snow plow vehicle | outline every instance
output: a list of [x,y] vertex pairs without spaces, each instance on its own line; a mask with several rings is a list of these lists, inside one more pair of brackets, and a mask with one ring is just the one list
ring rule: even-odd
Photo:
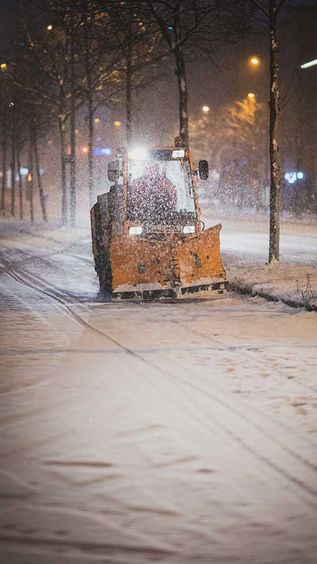
[[151,299],[161,297],[177,298],[186,294],[203,290],[221,292],[227,287],[226,274],[221,260],[219,235],[221,224],[205,229],[201,220],[196,187],[197,177],[208,179],[208,161],[199,161],[198,171],[195,167],[189,149],[176,147],[165,149],[153,149],[148,151],[144,149],[118,150],[116,159],[108,163],[108,178],[112,184],[110,191],[98,196],[97,201],[91,210],[92,244],[96,270],[99,280],[101,294],[111,293],[113,298],[134,299]]

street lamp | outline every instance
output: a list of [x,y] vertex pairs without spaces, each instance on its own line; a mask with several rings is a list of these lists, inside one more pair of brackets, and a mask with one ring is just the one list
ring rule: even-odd
[[258,56],[254,55],[249,58],[249,64],[255,68],[259,66],[260,64],[260,60]]
[[122,123],[120,120],[115,120],[113,124],[114,126],[119,127],[123,124]]
[[256,97],[254,93],[253,92],[249,92],[247,95],[248,99],[253,100],[255,100],[255,96]]
[[301,70],[302,69],[308,68],[317,64],[317,59],[310,61],[301,65],[300,66]]
[[210,109],[208,105],[204,105],[202,107],[202,111],[205,113],[207,113],[211,110]]

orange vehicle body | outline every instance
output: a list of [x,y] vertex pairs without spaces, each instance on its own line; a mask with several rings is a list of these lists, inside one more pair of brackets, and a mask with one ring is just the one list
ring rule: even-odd
[[[206,229],[202,229],[196,186],[196,171],[188,150],[184,151],[184,159],[171,159],[174,152],[170,150],[162,150],[163,157],[167,154],[169,159],[160,158],[160,166],[170,168],[179,174],[177,167],[186,167],[186,191],[183,189],[183,199],[187,197],[190,190],[190,211],[175,212],[172,218],[161,222],[154,217],[155,223],[150,220],[145,221],[129,216],[129,165],[129,159],[125,153],[121,154],[116,165],[112,162],[112,167],[117,171],[111,178],[115,183],[108,193],[98,196],[97,201],[91,211],[91,217],[93,252],[95,260],[95,268],[99,278],[101,292],[111,293],[113,297],[129,298],[178,297],[188,293],[201,290],[222,292],[227,286],[226,275],[220,255],[220,224]],[[178,165],[165,163],[178,160]]]

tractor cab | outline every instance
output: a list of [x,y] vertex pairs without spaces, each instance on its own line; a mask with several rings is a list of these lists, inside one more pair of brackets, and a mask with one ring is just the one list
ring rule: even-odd
[[127,152],[119,152],[116,161],[109,162],[108,173],[108,178],[115,183],[113,189],[117,194],[117,200],[121,200],[121,216],[128,227],[130,234],[134,234],[146,236],[160,232],[171,232],[188,234],[200,232],[200,218],[196,188],[196,178],[198,173],[201,178],[208,179],[208,161],[200,161],[198,171],[194,170],[189,151],[184,149],[154,149],[150,151],[139,148]]

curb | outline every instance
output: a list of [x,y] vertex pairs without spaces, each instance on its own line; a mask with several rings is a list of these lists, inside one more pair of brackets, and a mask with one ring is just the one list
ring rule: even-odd
[[281,301],[290,307],[298,309],[303,308],[309,311],[317,311],[317,305],[301,303],[287,298],[280,297],[276,297],[264,291],[254,291],[252,286],[243,285],[239,285],[239,283],[235,282],[229,282],[229,290],[245,295],[250,295],[254,297],[257,296],[262,297],[269,301],[277,302]]

